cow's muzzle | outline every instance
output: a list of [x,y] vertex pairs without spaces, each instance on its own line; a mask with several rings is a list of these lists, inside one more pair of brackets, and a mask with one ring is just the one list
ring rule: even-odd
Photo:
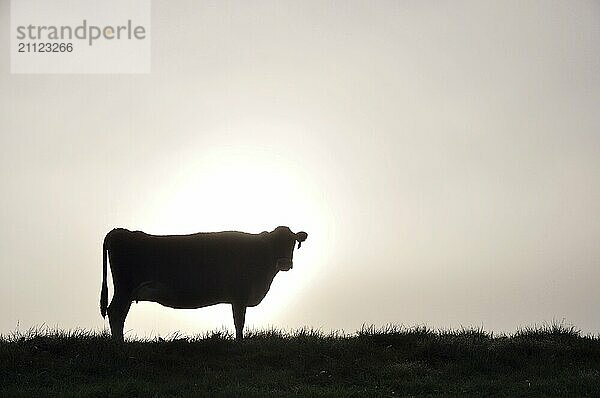
[[277,260],[277,269],[281,271],[287,271],[293,268],[293,263],[291,259],[287,258],[280,258],[278,259]]

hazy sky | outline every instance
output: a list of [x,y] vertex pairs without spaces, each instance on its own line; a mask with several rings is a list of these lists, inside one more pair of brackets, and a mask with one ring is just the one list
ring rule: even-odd
[[[8,0],[0,0],[0,302],[0,334],[44,323],[65,328],[107,326],[98,311],[101,276],[101,239],[116,225],[158,234],[224,230],[259,232],[283,225],[310,233],[307,241],[295,255],[295,269],[278,275],[262,305],[248,311],[247,326],[294,328],[303,326],[354,331],[365,324],[397,323],[447,328],[472,325],[502,332],[539,322],[565,319],[587,332],[600,333],[600,3],[596,1],[198,1],[152,1],[152,73],[143,75],[10,75]],[[149,303],[134,304],[125,326],[130,335],[163,335],[176,330],[192,333],[233,325],[229,305],[195,310],[173,310]]]

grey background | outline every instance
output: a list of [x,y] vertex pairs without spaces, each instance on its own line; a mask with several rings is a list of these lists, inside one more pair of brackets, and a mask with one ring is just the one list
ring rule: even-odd
[[[278,276],[264,303],[248,313],[249,326],[294,328],[302,325],[354,331],[364,323],[426,324],[435,327],[481,326],[488,330],[511,331],[523,325],[564,319],[590,333],[599,331],[600,223],[600,3],[593,1],[440,1],[252,1],[154,1],[152,5],[152,73],[144,75],[10,75],[9,0],[0,1],[1,38],[0,91],[0,333],[42,324],[67,328],[103,328],[98,309],[103,234],[117,225],[158,234],[234,229],[258,232],[282,224],[310,233],[291,272]],[[199,311],[178,311],[142,303],[134,305],[125,328],[135,334],[163,334],[176,330],[193,333],[233,323],[225,305]]]

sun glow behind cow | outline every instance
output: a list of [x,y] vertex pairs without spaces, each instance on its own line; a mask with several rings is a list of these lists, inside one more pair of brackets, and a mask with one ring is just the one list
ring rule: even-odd
[[[322,200],[323,193],[317,190],[302,166],[270,152],[250,147],[237,148],[223,147],[214,149],[195,160],[191,160],[180,168],[177,179],[142,212],[152,221],[136,227],[154,234],[184,234],[198,232],[233,230],[255,233],[272,229],[278,225],[288,225],[293,228],[302,228],[308,232],[315,243],[313,247],[304,246],[291,271],[277,275],[266,298],[260,306],[247,309],[247,327],[287,326],[277,321],[280,315],[294,310],[294,303],[299,301],[302,292],[318,270],[324,267],[333,247],[332,233],[333,215]],[[135,330],[137,335],[164,334],[179,330],[186,333],[197,333],[225,326],[231,330],[233,326],[229,305],[219,305],[198,310],[176,310],[165,308],[153,303],[140,303],[132,306],[125,330]]]

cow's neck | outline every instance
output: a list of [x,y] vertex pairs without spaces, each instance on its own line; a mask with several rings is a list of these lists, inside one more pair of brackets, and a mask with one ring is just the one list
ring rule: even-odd
[[274,268],[270,270],[260,278],[260,280],[254,286],[248,298],[248,306],[255,306],[259,304],[264,298],[268,292],[275,276],[279,271],[276,267],[272,267]]

